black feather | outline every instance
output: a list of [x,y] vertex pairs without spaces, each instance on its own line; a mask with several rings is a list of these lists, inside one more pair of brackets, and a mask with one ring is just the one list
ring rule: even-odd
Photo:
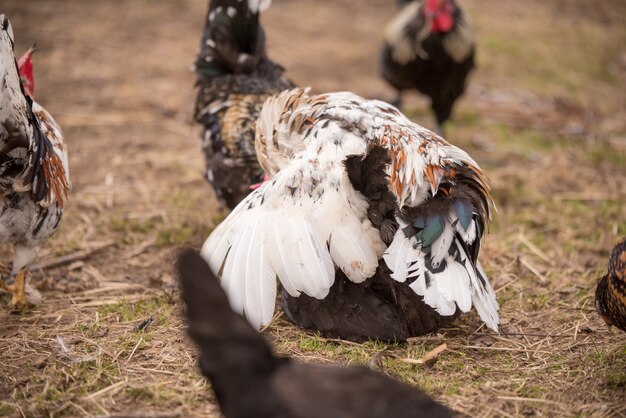
[[230,309],[226,295],[202,258],[194,251],[185,251],[179,258],[178,266],[189,325],[189,334],[200,350],[200,367],[203,374],[210,380],[225,418],[257,417],[262,418],[336,418],[355,417],[366,418],[451,417],[454,413],[446,407],[437,403],[419,390],[362,367],[330,368],[300,363],[274,356],[268,344],[245,320]]

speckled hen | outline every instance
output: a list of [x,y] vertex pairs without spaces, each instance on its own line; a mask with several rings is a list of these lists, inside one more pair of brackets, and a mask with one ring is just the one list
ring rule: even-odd
[[596,295],[596,307],[599,313],[608,325],[612,325],[626,332],[626,239],[624,239],[616,245],[611,254],[608,266],[608,273],[601,278],[597,286]]
[[264,31],[259,22],[259,13],[269,6],[270,0],[211,0],[199,52],[195,66],[198,77],[198,92],[196,104],[195,119],[204,126],[201,144],[206,164],[206,178],[222,201],[232,210],[250,191],[251,186],[262,181],[263,173],[257,161],[254,148],[255,124],[263,103],[268,97],[285,89],[293,87],[293,83],[283,75],[283,68],[267,58]]
[[0,73],[2,77],[0,107],[0,243],[14,245],[14,257],[10,281],[16,282],[9,284],[0,279],[0,288],[13,294],[11,304],[18,309],[27,307],[29,302],[37,302],[40,297],[37,291],[28,286],[29,267],[36,258],[41,247],[59,227],[70,189],[70,184],[67,154],[60,129],[50,114],[32,99],[34,86],[32,72],[31,50],[17,63],[14,54],[14,37],[10,22],[5,15],[0,15]]
[[261,167],[271,179],[243,200],[207,239],[201,251],[213,271],[218,274],[235,310],[244,314],[254,326],[260,327],[269,323],[273,317],[278,278],[282,285],[282,305],[288,317],[298,325],[319,330],[327,335],[356,340],[368,338],[399,340],[437,330],[460,312],[467,312],[474,306],[487,327],[497,331],[499,320],[495,293],[478,261],[480,241],[489,218],[492,201],[487,180],[477,163],[465,152],[411,121],[388,103],[367,100],[348,92],[310,96],[308,90],[294,89],[267,100],[261,112],[257,126],[256,150]]

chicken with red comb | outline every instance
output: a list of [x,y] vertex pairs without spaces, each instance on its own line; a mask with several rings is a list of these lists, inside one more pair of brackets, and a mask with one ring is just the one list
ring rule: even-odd
[[454,0],[415,0],[399,2],[405,5],[386,27],[384,38],[385,42],[381,56],[381,71],[383,78],[398,92],[393,104],[400,107],[403,92],[414,89],[431,99],[431,107],[436,117],[439,133],[442,133],[444,123],[450,118],[455,102],[464,92],[467,78],[474,65],[475,45],[473,32],[458,2]]
[[4,81],[0,87],[0,216],[0,244],[13,244],[14,250],[12,272],[7,281],[0,277],[0,289],[13,295],[11,305],[18,310],[41,300],[38,292],[28,286],[29,268],[36,258],[41,246],[58,230],[71,187],[70,183],[67,152],[60,128],[50,114],[31,97],[33,88],[31,50],[17,63],[14,53],[14,34],[8,18],[0,13],[0,75]]

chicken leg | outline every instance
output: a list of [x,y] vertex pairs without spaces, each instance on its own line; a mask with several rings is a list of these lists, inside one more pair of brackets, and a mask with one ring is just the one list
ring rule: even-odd
[[27,270],[22,270],[17,274],[14,285],[9,287],[13,294],[11,302],[12,307],[18,310],[24,309],[27,305],[25,289],[26,285]]
[[26,297],[26,286],[27,270],[21,270],[16,276],[14,284],[8,284],[0,277],[0,289],[8,293],[12,294],[11,306],[15,309],[20,310],[24,309],[28,304]]

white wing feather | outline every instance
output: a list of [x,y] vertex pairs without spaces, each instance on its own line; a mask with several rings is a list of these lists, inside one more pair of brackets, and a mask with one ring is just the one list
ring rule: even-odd
[[[269,323],[273,315],[276,292],[275,276],[279,279],[289,293],[295,297],[301,292],[319,299],[325,298],[334,281],[335,265],[343,269],[352,281],[359,282],[371,276],[375,271],[384,245],[366,216],[366,206],[355,192],[348,190],[330,191],[329,182],[335,185],[348,185],[349,181],[342,164],[343,156],[333,155],[324,160],[316,151],[315,157],[306,149],[294,158],[289,166],[283,169],[271,180],[245,198],[227,218],[209,237],[203,246],[202,253],[215,273],[221,272],[221,282],[235,311],[243,313],[252,325],[258,328]],[[312,165],[311,158],[319,158],[321,162]],[[319,169],[326,175],[319,177]]]

